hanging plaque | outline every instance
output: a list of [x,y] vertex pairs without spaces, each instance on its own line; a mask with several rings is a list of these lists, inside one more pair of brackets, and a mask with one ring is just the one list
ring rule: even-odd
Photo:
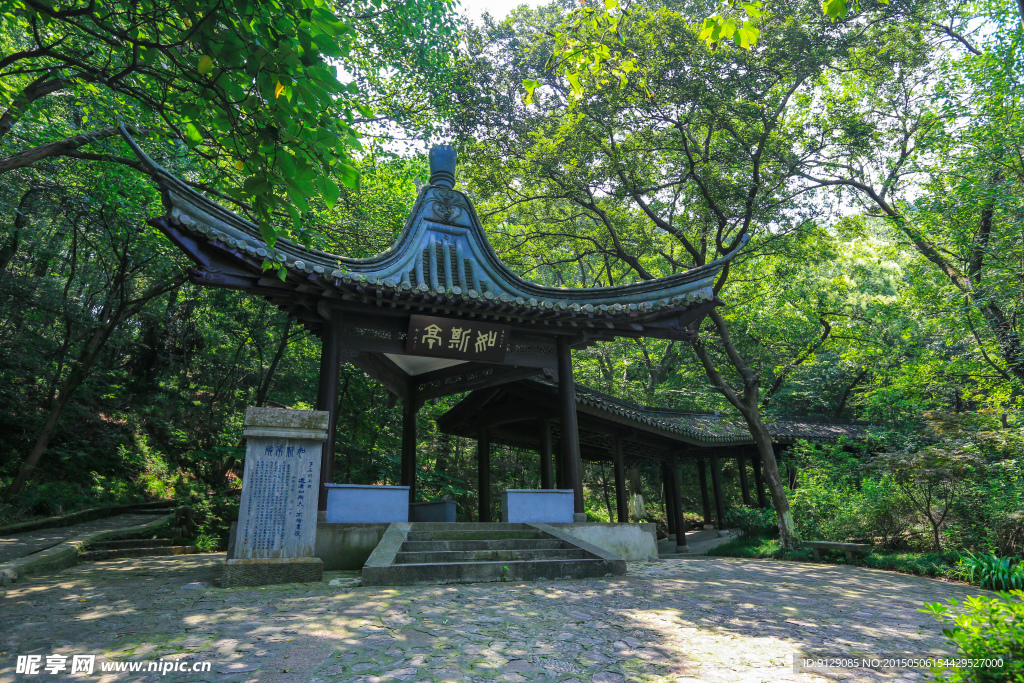
[[406,348],[406,354],[498,363],[502,363],[509,346],[510,326],[507,325],[420,315],[411,315]]

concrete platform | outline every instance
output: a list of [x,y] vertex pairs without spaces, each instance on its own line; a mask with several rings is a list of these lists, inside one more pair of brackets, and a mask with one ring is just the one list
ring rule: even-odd
[[658,555],[660,559],[680,558],[706,555],[709,549],[725,543],[741,535],[741,531],[737,529],[727,530],[726,535],[722,536],[717,529],[686,532],[687,553],[676,553],[676,541],[662,540],[658,541]]
[[[383,537],[389,525],[385,523],[328,523],[320,521],[317,525],[314,555],[324,561],[324,570],[357,570],[362,568]],[[658,558],[655,525],[638,523],[557,523],[549,525],[583,542],[593,545],[625,561],[652,561]],[[490,531],[509,527],[500,523],[421,523],[437,531],[429,544],[418,547],[416,541],[408,541],[410,550],[460,552],[487,550],[539,550],[545,547],[544,542],[536,540],[531,532],[521,532],[522,536],[517,538],[516,533],[506,533],[499,539],[494,538]],[[556,542],[548,545],[548,550],[562,547]],[[234,544],[229,540],[229,559]],[[443,537],[446,532],[452,534],[450,538]],[[233,524],[231,539],[235,536]]]

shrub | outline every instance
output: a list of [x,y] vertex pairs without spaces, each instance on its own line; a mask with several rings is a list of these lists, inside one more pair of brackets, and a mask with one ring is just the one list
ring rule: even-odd
[[958,578],[957,563],[960,557],[956,552],[928,553],[896,552],[872,552],[863,558],[863,564],[868,567],[890,571],[895,571],[924,576],[950,578]]
[[937,681],[953,683],[965,682],[982,683],[1004,683],[1012,681],[1024,681],[1024,591],[1017,590],[1010,592],[1001,592],[993,596],[972,596],[963,601],[963,609],[955,612],[949,608],[961,607],[957,600],[951,598],[948,605],[927,602],[920,611],[933,616],[946,626],[943,631],[957,649],[957,658],[972,659],[1002,659],[1001,666],[969,668],[954,668],[936,667],[932,669]]
[[723,520],[725,528],[737,528],[749,535],[769,535],[777,532],[776,515],[774,510],[770,508],[754,508],[743,506],[738,506],[727,509]]
[[915,512],[911,503],[889,476],[878,478],[873,477],[864,479],[861,484],[861,491],[865,500],[865,530],[868,535],[879,538],[881,547],[888,549],[896,549],[905,546],[905,537],[914,522]]
[[230,532],[230,523],[238,520],[239,498],[231,495],[215,494],[197,500],[192,503],[192,515],[195,522],[197,535],[194,543],[198,545],[199,539],[205,537],[216,540],[217,549],[225,549]]
[[990,553],[975,554],[969,551],[960,555],[960,560],[958,566],[958,573],[966,581],[977,584],[981,587],[996,590],[1024,589],[1024,565],[1019,557],[999,557]]
[[195,540],[194,544],[200,551],[205,553],[210,552],[214,552],[218,550],[221,543],[221,539],[207,534],[200,534]]
[[804,471],[798,488],[792,493],[790,502],[800,537],[810,540],[844,541],[852,537],[861,537],[865,532],[864,498],[854,487],[835,480],[826,469],[810,469]]

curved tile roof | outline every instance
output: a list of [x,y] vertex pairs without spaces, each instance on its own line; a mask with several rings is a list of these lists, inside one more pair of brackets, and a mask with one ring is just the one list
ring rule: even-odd
[[[590,288],[557,288],[530,283],[511,272],[491,249],[472,203],[465,194],[451,188],[444,173],[431,175],[433,184],[422,187],[409,219],[396,242],[387,250],[371,258],[356,259],[305,248],[286,239],[278,239],[274,249],[267,248],[257,225],[205,197],[151,160],[122,128],[123,134],[164,193],[168,211],[166,218],[174,227],[206,240],[260,276],[263,259],[276,259],[287,272],[287,281],[343,293],[367,303],[399,305],[414,310],[432,309],[459,315],[470,310],[472,315],[540,323],[578,319],[621,329],[638,337],[650,331],[642,324],[664,320],[698,305],[719,303],[712,290],[715,277],[746,243],[745,236],[737,248],[719,260],[679,274],[633,284]],[[666,335],[684,334],[679,323],[669,323]]]
[[[713,413],[649,407],[614,397],[584,386],[576,384],[576,403],[599,411],[619,416],[632,422],[676,435],[689,442],[712,445],[735,445],[754,442],[745,423],[741,418]],[[790,442],[800,439],[823,441],[835,441],[844,436],[855,439],[864,439],[871,424],[867,422],[829,420],[810,418],[765,416],[765,425],[776,442]],[[545,378],[520,380],[521,384],[535,386],[549,392],[557,392],[557,383]]]

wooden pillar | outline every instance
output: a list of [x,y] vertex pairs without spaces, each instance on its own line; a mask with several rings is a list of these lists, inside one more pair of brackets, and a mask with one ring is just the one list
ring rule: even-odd
[[624,459],[620,437],[615,434],[613,445],[614,470],[615,480],[615,487],[617,507],[616,522],[623,523],[628,521],[628,502],[627,493],[625,485],[625,476]]
[[754,473],[754,481],[759,508],[765,508],[767,504],[763,480],[761,461],[759,455],[756,455],[751,458],[751,462]]
[[720,459],[716,457],[711,459],[711,471],[712,483],[716,509],[716,525],[719,530],[724,529],[723,520],[725,512],[722,490],[721,473],[721,463]]
[[554,484],[552,454],[552,444],[551,421],[546,419],[541,421],[541,444],[540,449],[541,471],[541,489],[554,489]]
[[707,483],[706,461],[703,457],[698,460],[698,477],[704,523],[705,526],[712,524],[712,517],[710,504],[710,500]]
[[746,464],[746,458],[740,454],[737,458],[737,462],[739,470],[739,476],[743,503],[747,506],[751,506],[751,499]]
[[416,456],[417,436],[416,421],[417,411],[415,403],[415,388],[410,385],[410,392],[403,402],[403,418],[402,429],[400,486],[409,486],[409,499],[410,503],[416,502]]
[[682,510],[682,506],[678,462],[677,457],[673,455],[669,465],[670,475],[670,481],[672,488],[672,492],[674,515],[676,522],[676,552],[685,552],[687,545],[685,535],[686,529]]
[[663,482],[666,516],[669,537],[677,537],[677,528],[676,521],[674,516],[675,510],[672,500],[672,488],[670,482],[670,477],[667,463],[663,463],[662,468]]
[[491,500],[490,453],[490,437],[488,428],[481,428],[478,433],[477,455],[478,463],[478,488],[479,522],[491,522]]
[[326,439],[322,449],[320,472],[320,484],[318,496],[318,511],[326,511],[327,503],[327,489],[324,484],[334,483],[334,452],[339,390],[339,380],[341,353],[340,340],[341,318],[340,314],[334,313],[332,317],[325,322],[322,340],[316,409],[330,412]]
[[558,336],[557,341],[557,351],[561,439],[561,466],[565,471],[565,486],[574,490],[574,511],[578,514],[585,512],[582,483],[582,469],[580,459],[579,439],[571,353],[566,336]]

